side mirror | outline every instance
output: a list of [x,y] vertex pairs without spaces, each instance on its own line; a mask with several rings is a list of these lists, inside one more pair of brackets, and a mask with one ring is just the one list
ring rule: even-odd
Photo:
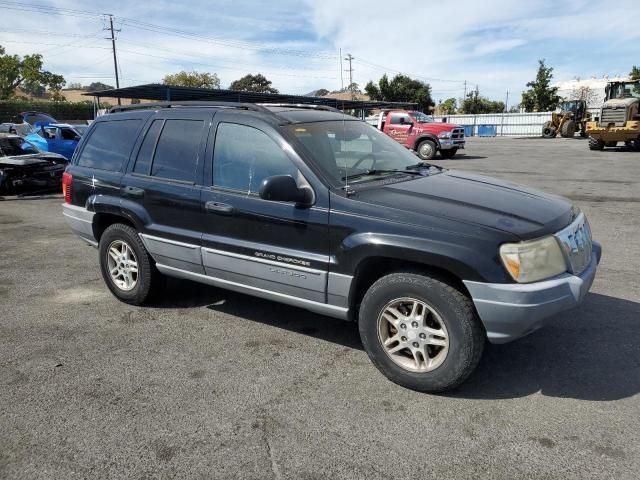
[[299,188],[294,178],[290,175],[275,175],[263,179],[259,191],[259,197],[265,200],[289,202],[294,202],[299,205],[310,206],[313,202],[313,191],[308,187]]
[[82,138],[78,135],[77,135],[74,137],[74,141],[78,141]]

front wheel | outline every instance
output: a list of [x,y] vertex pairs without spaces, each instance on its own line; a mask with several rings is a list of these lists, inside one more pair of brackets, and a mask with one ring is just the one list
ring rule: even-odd
[[462,383],[475,369],[481,357],[485,342],[485,333],[470,299],[452,286],[429,276],[412,273],[395,273],[383,277],[374,283],[364,296],[359,313],[359,331],[365,349],[372,362],[391,381],[407,388],[425,392],[439,392],[451,389]]
[[445,159],[449,159],[453,158],[456,154],[458,150],[458,148],[451,148],[453,149],[441,150],[440,151],[440,155]]
[[422,161],[431,160],[435,156],[437,149],[435,143],[431,140],[423,140],[418,146],[416,150],[417,154]]

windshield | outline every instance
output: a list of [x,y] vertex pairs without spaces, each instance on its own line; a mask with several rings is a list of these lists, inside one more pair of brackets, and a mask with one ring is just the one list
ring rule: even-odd
[[38,153],[39,151],[34,145],[19,137],[6,137],[4,138],[0,138],[0,152],[2,156],[17,156]]
[[610,97],[611,99],[620,98],[640,98],[640,82],[635,83],[631,83],[623,84],[624,83],[613,84],[611,88]]
[[292,132],[315,162],[323,171],[334,186],[344,186],[346,176],[349,183],[360,183],[380,178],[380,175],[391,175],[404,172],[409,168],[418,168],[419,159],[399,143],[365,122],[357,121],[324,121],[312,123],[294,124],[287,127]]
[[413,111],[409,113],[411,114],[411,116],[419,123],[433,123],[434,121],[433,117],[429,115],[427,115],[422,112],[417,111]]

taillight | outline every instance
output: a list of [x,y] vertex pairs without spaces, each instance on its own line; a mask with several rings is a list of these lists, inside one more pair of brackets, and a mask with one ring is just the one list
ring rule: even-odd
[[73,178],[71,174],[65,171],[62,177],[62,190],[64,198],[65,203],[72,204],[72,184]]

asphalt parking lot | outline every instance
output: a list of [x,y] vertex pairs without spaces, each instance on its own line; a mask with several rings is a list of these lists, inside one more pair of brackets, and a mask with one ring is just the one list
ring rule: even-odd
[[457,391],[440,396],[411,392],[389,382],[371,365],[360,344],[356,326],[279,304],[184,281],[170,281],[162,301],[142,309],[120,303],[109,293],[100,276],[96,251],[71,235],[61,215],[60,195],[0,201],[0,478],[253,478],[257,479],[346,478],[638,478],[640,458],[640,153],[625,151],[590,152],[584,139],[469,139],[466,155],[436,164],[488,174],[569,197],[587,213],[595,238],[603,244],[603,259],[591,293],[581,308],[553,318],[548,327],[509,345],[490,346],[476,374]]

